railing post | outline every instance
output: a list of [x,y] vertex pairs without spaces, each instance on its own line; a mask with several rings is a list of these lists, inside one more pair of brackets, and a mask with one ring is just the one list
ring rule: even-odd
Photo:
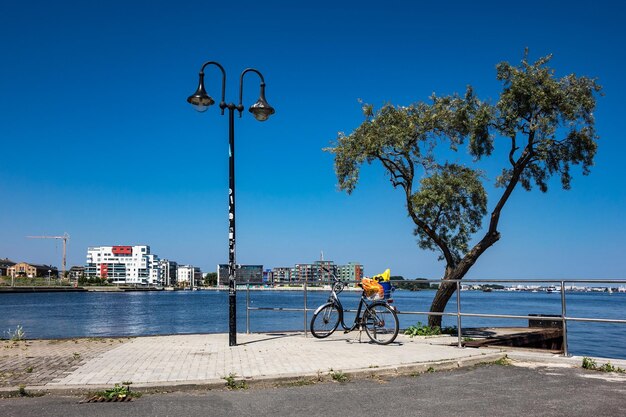
[[461,316],[460,289],[460,281],[456,281],[457,301],[457,330],[458,344],[458,348],[462,348],[462,344],[461,335],[462,331],[461,326]]
[[246,333],[250,335],[250,287],[250,283],[249,282],[245,285],[247,286],[246,291]]
[[305,277],[304,284],[304,332],[304,336],[307,337],[307,281]]
[[567,357],[569,356],[568,346],[567,331],[566,309],[565,286],[565,281],[561,281],[561,312],[562,320],[563,348],[564,356]]

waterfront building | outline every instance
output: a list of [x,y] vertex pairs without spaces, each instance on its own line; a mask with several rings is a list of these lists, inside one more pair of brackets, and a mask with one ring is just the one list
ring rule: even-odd
[[84,276],[85,268],[82,266],[72,266],[69,271],[69,275],[68,275],[70,282],[78,282],[78,280]]
[[336,264],[332,261],[319,260],[314,262],[314,269],[313,267],[314,275],[314,281],[332,282],[333,278],[332,277],[333,275],[338,276],[338,268]]
[[297,264],[292,268],[291,275],[292,281],[305,282],[313,282],[317,279],[315,279],[314,264],[306,264]]
[[350,262],[345,265],[341,265],[337,267],[337,276],[341,281],[345,281],[360,282],[363,277],[363,272],[364,270],[362,265],[356,262]]
[[178,266],[177,262],[165,259],[161,259],[159,262],[159,268],[161,271],[161,275],[163,286],[175,286],[177,282],[177,270]]
[[195,267],[191,265],[177,265],[177,285],[184,287],[195,288],[199,286],[202,281],[202,273],[199,267]]
[[26,277],[30,278],[41,277],[45,277],[58,278],[58,271],[56,267],[49,265],[44,265],[32,264],[21,262],[8,267],[7,271],[7,275],[13,277]]
[[115,284],[146,285],[156,285],[161,279],[158,272],[154,272],[153,269],[158,269],[158,256],[150,254],[150,247],[146,245],[137,245],[135,246],[111,246],[89,247],[87,252],[87,256],[85,270],[85,277],[90,278],[99,278],[103,280],[108,280]]
[[263,277],[262,279],[264,284],[266,284],[273,285],[274,281],[273,278],[273,274],[272,269],[265,269],[263,272]]
[[8,268],[9,268],[15,265],[16,263],[12,261],[7,258],[3,259],[0,259],[0,276],[9,276],[8,272]]
[[[256,284],[263,284],[263,265],[237,265],[237,268],[235,272],[235,278],[237,282],[248,282]],[[218,272],[217,285],[229,285],[228,268],[228,264],[221,264],[217,268]]]
[[292,268],[288,267],[276,267],[272,269],[272,274],[274,283],[287,283],[291,281],[291,274]]

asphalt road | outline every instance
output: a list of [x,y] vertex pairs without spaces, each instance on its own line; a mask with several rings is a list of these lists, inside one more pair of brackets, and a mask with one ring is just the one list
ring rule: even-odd
[[0,416],[7,417],[36,416],[90,417],[111,416],[174,416],[178,417],[213,416],[255,416],[262,417],[295,416],[374,416],[378,417],[419,416],[499,416],[626,416],[626,376],[568,368],[530,368],[514,366],[487,365],[468,369],[430,373],[409,377],[362,379],[344,383],[326,382],[300,386],[260,387],[234,391],[224,390],[176,392],[165,394],[147,394],[129,403],[78,403],[81,398],[49,395],[36,398],[20,398],[0,399]]

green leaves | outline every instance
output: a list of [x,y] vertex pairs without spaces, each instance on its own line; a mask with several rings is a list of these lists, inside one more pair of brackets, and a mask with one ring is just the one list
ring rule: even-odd
[[[432,175],[421,180],[419,190],[413,194],[412,199],[413,210],[418,218],[430,226],[435,232],[439,238],[448,248],[457,261],[468,251],[468,244],[473,234],[481,228],[482,220],[486,213],[487,196],[481,181],[482,173],[457,164],[445,164],[437,169]],[[417,227],[414,232],[419,240],[419,246],[424,249],[437,250],[436,244],[423,228]]]
[[551,55],[539,59],[533,64],[528,63],[527,50],[520,66],[515,67],[505,62],[497,64],[497,78],[503,82],[503,91],[496,106],[496,117],[495,128],[498,134],[512,139],[511,162],[513,166],[519,164],[524,171],[520,180],[525,189],[530,190],[534,182],[542,191],[547,191],[547,182],[552,175],[559,175],[564,189],[569,189],[571,180],[570,169],[572,165],[581,165],[583,175],[587,175],[597,149],[593,112],[595,108],[595,94],[601,92],[601,87],[596,80],[571,74],[559,79],[555,77],[554,70],[545,65],[551,60]]
[[[583,176],[589,174],[597,148],[597,138],[594,125],[595,96],[602,91],[595,79],[570,74],[561,78],[555,77],[555,71],[547,66],[551,59],[551,54],[530,64],[527,50],[519,66],[515,66],[503,61],[497,65],[496,78],[502,82],[502,91],[495,105],[480,101],[469,85],[464,95],[431,96],[429,102],[418,102],[408,106],[385,105],[376,111],[372,105],[361,103],[365,121],[350,134],[339,133],[334,146],[324,150],[335,154],[335,168],[340,188],[351,194],[358,182],[360,166],[364,163],[380,162],[385,169],[393,186],[405,192],[408,213],[416,225],[415,232],[420,248],[440,251],[449,271],[460,265],[457,277],[462,277],[481,254],[499,239],[497,228],[501,211],[519,182],[526,191],[536,186],[543,192],[547,191],[550,178],[557,174],[564,189],[570,189],[572,177],[571,167],[580,164]],[[440,152],[442,144],[455,152],[467,142],[467,151],[476,162],[491,155],[496,145],[506,147],[508,157],[502,163],[502,172],[495,180],[496,185],[504,189],[491,212],[489,227],[481,241],[472,250],[468,246],[473,234],[479,231],[487,211],[487,197],[482,182],[486,179],[479,169],[448,160],[442,155],[450,155],[448,151]]]

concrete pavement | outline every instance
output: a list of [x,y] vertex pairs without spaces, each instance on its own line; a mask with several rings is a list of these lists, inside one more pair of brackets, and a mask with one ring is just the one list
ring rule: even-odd
[[[565,358],[532,352],[507,351],[503,348],[460,349],[454,346],[457,339],[449,336],[410,338],[401,334],[393,345],[383,346],[372,344],[364,333],[360,341],[358,332],[347,334],[337,332],[327,339],[317,339],[297,333],[238,334],[238,346],[228,347],[228,334],[179,335],[129,338],[81,339],[46,341],[0,342],[0,391],[15,391],[19,385],[25,385],[28,391],[77,392],[91,391],[112,387],[115,383],[132,382],[133,389],[182,389],[186,387],[224,387],[226,376],[233,375],[250,383],[268,383],[306,378],[328,378],[332,371],[352,375],[397,375],[424,372],[431,368],[437,370],[471,366],[484,362],[493,362],[507,355],[525,361],[561,362],[566,366],[580,366],[581,358]],[[626,367],[625,361],[611,361],[617,366]]]

